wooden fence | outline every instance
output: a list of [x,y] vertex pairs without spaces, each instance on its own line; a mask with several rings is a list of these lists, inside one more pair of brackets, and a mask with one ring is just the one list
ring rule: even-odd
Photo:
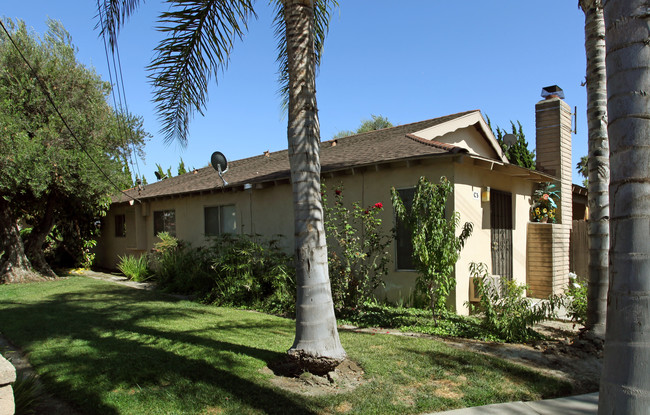
[[570,236],[570,271],[578,275],[579,279],[586,280],[588,277],[588,269],[589,247],[587,222],[584,220],[574,220],[572,223],[572,228]]

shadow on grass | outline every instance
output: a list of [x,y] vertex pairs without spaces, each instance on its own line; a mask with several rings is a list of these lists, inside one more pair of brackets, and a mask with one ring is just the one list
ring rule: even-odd
[[[237,321],[225,321],[221,309],[175,305],[179,301],[160,294],[101,284],[90,284],[83,290],[61,292],[23,303],[0,300],[1,331],[29,354],[29,358],[53,394],[72,403],[85,413],[118,414],[122,409],[114,400],[136,401],[146,407],[148,401],[170,400],[170,405],[162,410],[198,412],[212,408],[216,411],[241,407],[249,411],[268,413],[290,413],[315,414],[301,398],[267,386],[257,369],[264,364],[256,364],[250,359],[256,359],[268,364],[281,359],[286,355],[263,346],[271,331],[277,331],[282,324],[276,321],[254,318]],[[201,323],[192,325],[198,319]]]
[[[464,401],[470,406],[489,404],[485,399],[486,394],[501,402],[512,400],[527,400],[526,396],[518,396],[522,392],[517,392],[517,387],[524,384],[534,399],[545,399],[565,396],[571,393],[572,387],[568,382],[533,370],[512,362],[499,358],[466,351],[453,349],[447,350],[433,350],[423,353],[421,351],[405,349],[404,352],[419,353],[427,357],[431,363],[442,369],[444,373],[461,374],[468,379],[468,386],[478,388],[475,398],[469,393]],[[478,384],[472,385],[472,379],[485,379]]]

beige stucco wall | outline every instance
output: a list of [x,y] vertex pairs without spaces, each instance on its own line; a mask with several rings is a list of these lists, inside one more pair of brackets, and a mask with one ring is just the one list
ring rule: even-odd
[[490,202],[483,202],[479,199],[474,199],[474,192],[480,193],[488,188],[512,193],[513,233],[512,253],[513,259],[513,280],[521,284],[526,284],[526,249],[527,227],[529,216],[530,201],[534,183],[530,181],[510,176],[501,172],[474,165],[471,160],[466,159],[466,163],[455,164],[455,181],[454,206],[455,210],[461,213],[461,224],[470,221],[475,225],[472,235],[467,241],[456,266],[457,293],[454,304],[459,313],[467,313],[467,308],[465,304],[469,296],[469,265],[473,262],[483,262],[488,266],[488,270],[492,273],[490,212]]
[[[491,269],[490,204],[474,198],[474,192],[489,187],[513,193],[513,275],[520,284],[526,282],[526,228],[532,183],[520,178],[513,178],[502,173],[477,166],[469,156],[458,155],[453,157],[446,156],[419,162],[403,162],[386,167],[382,166],[351,170],[335,175],[325,175],[323,181],[328,187],[332,198],[332,188],[340,184],[344,186],[346,204],[358,201],[364,206],[371,206],[380,201],[385,207],[380,217],[387,232],[394,227],[394,213],[390,199],[390,188],[413,188],[421,175],[436,183],[443,174],[456,185],[449,207],[461,212],[461,223],[471,221],[474,225],[474,232],[467,242],[456,268],[457,294],[450,304],[460,313],[466,313],[469,293],[469,265],[472,261],[486,263]],[[150,201],[140,208],[123,205],[113,207],[104,221],[104,226],[98,247],[97,265],[114,269],[118,255],[141,253],[151,249],[155,241],[153,234],[153,211],[173,208],[176,212],[176,233],[178,238],[190,242],[195,246],[205,244],[203,207],[234,204],[237,212],[238,233],[272,236],[280,234],[285,236],[283,245],[289,253],[293,250],[292,190],[288,183],[243,191],[210,193],[201,195]],[[388,300],[409,299],[413,292],[416,278],[415,271],[399,271],[391,257],[385,288],[378,293],[378,298]],[[114,215],[125,213],[128,209],[137,210],[135,217],[144,231],[138,234],[137,249],[127,248],[127,238],[114,238]],[[389,249],[393,257],[396,250],[394,241]]]

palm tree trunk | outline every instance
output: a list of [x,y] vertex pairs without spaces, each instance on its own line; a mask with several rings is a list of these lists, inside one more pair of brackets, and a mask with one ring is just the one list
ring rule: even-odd
[[312,0],[284,0],[287,50],[289,69],[288,147],[293,190],[295,229],[295,251],[297,287],[296,322],[296,335],[294,343],[288,353],[306,369],[317,374],[327,373],[345,358],[346,354],[340,343],[334,311],[328,271],[326,242],[323,221],[323,211],[320,193],[320,161],[319,156],[320,130],[317,112],[315,81],[315,63],[313,25],[314,17]]
[[610,191],[610,274],[604,363],[600,387],[599,414],[647,414],[650,407],[650,165],[650,69],[650,0],[609,0],[604,3],[607,51],[607,80],[611,175]]
[[588,294],[586,327],[588,332],[602,339],[605,335],[607,300],[607,292],[609,277],[609,195],[608,191],[610,171],[609,166],[609,144],[607,132],[607,97],[605,55],[605,30],[602,1],[598,0],[580,0],[580,6],[585,14],[585,47],[587,59],[586,75],[587,95],[588,145],[588,196],[589,216],[588,231],[589,241]]

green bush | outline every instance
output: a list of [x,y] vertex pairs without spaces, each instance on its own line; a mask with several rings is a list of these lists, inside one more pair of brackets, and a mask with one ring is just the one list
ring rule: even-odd
[[587,283],[579,283],[577,275],[573,273],[569,273],[569,284],[564,293],[565,295],[564,303],[567,313],[571,320],[578,324],[584,325],[587,318]]
[[42,396],[42,393],[38,385],[36,376],[32,374],[27,376],[21,375],[17,376],[16,380],[13,385],[13,389],[15,409],[15,415],[29,415],[36,414],[36,407]]
[[488,275],[487,266],[482,263],[470,263],[470,273],[475,279],[476,289],[480,299],[480,310],[483,314],[483,325],[497,336],[508,342],[524,342],[540,337],[537,333],[532,330],[532,326],[538,322],[552,318],[561,301],[558,297],[553,296],[534,305],[529,298],[523,297],[527,286],[518,284],[505,278],[493,279]]
[[126,257],[118,256],[120,261],[117,265],[118,269],[128,278],[134,281],[139,282],[147,280],[150,275],[150,272],[146,255],[137,256],[127,255]]
[[359,202],[353,202],[350,209],[344,205],[343,188],[341,184],[334,189],[334,205],[328,204],[326,188],[323,184],[321,191],[323,202],[328,249],[328,267],[334,305],[338,315],[343,313],[344,309],[354,310],[363,308],[364,304],[373,299],[373,294],[376,289],[384,284],[382,277],[387,274],[389,258],[388,247],[392,241],[389,233],[382,230],[382,220],[378,217],[383,210],[383,205],[380,201],[364,209]]
[[159,287],[165,291],[194,296],[202,302],[226,306],[247,307],[278,314],[292,314],[295,309],[295,290],[294,269],[291,264],[292,258],[280,250],[277,239],[269,240],[258,237],[252,238],[245,235],[234,235],[226,234],[215,238],[210,246],[195,248],[188,244],[183,243],[168,235],[159,234],[161,241],[155,245],[150,259]]
[[235,236],[226,234],[217,238],[210,249],[211,268],[215,273],[214,286],[205,300],[221,305],[246,306],[258,308],[268,312],[293,314],[295,310],[295,270],[292,264],[292,257],[283,252],[278,245],[279,240],[275,239],[267,240],[259,236],[252,238],[245,235]]

